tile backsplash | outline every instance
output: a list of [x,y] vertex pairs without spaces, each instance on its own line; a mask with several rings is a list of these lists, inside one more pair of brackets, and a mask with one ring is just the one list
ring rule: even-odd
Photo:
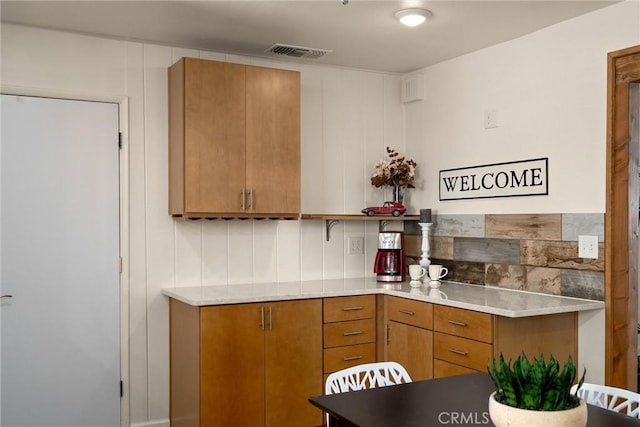
[[[449,270],[448,280],[559,295],[599,300],[604,300],[604,213],[568,214],[497,214],[475,215],[435,215],[430,238],[430,262],[445,265]],[[416,221],[405,221],[407,256],[414,260],[420,258],[422,237]],[[578,235],[598,236],[598,259],[578,258]]]

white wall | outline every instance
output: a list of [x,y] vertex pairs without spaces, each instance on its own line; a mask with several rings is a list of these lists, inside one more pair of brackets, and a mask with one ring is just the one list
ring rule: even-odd
[[[423,191],[416,194],[416,203],[421,206],[428,206],[441,213],[570,213],[605,212],[606,104],[607,52],[640,44],[640,14],[638,0],[633,0],[602,9],[547,28],[529,35],[438,64],[422,70],[425,81],[425,101],[407,105],[407,152],[417,160],[424,177]],[[549,156],[549,196],[439,202],[438,197],[438,170]],[[483,125],[484,111],[496,109],[498,113],[499,128],[485,130]]]
[[[124,371],[129,373],[127,393],[131,413],[125,415],[127,424],[155,426],[166,425],[168,416],[168,302],[160,293],[162,287],[280,281],[370,275],[376,248],[377,223],[361,221],[335,224],[330,242],[325,242],[323,221],[173,221],[168,214],[167,184],[167,68],[180,57],[187,56],[300,70],[302,78],[302,206],[305,213],[356,213],[365,205],[383,201],[382,192],[371,187],[367,182],[376,161],[383,157],[386,144],[404,150],[404,113],[399,94],[400,76],[263,60],[155,45],[109,40],[4,24],[2,28],[2,88],[13,92],[123,101],[127,104],[124,154],[129,166],[124,172],[128,223],[123,290],[128,307],[127,342],[129,353]],[[345,255],[345,240],[350,235],[365,236],[366,255]]]
[[[422,191],[416,191],[414,203],[419,206],[430,207],[437,213],[457,214],[480,213],[600,213],[605,211],[607,58],[608,52],[640,44],[640,9],[638,1],[634,0],[608,7],[547,28],[532,34],[420,70],[425,80],[425,101],[408,104],[406,108],[407,126],[407,151],[422,168]],[[445,169],[535,158],[549,157],[549,195],[462,201],[438,201],[438,171]],[[604,384],[604,311],[580,314],[579,363],[587,367],[589,381]],[[483,129],[484,111],[498,110],[499,128]]]

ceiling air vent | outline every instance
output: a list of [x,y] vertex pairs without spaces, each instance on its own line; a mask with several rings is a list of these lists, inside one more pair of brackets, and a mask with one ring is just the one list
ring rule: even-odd
[[331,50],[319,49],[298,46],[288,45],[278,43],[265,50],[266,53],[270,53],[278,55],[283,55],[291,57],[300,58],[317,58],[321,57],[327,53],[333,52]]

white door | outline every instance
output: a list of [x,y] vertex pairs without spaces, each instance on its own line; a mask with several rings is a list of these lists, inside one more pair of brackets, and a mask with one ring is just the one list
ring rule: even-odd
[[119,251],[119,193],[118,104],[2,95],[0,115],[0,294],[13,296],[1,300],[0,425],[5,427],[24,426],[120,426]]

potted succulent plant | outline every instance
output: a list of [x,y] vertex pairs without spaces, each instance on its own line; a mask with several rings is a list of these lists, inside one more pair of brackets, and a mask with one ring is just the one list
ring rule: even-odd
[[[496,388],[489,398],[489,415],[496,427],[543,427],[585,427],[587,419],[587,404],[577,396],[577,391],[572,395],[570,390],[576,380],[576,368],[570,356],[562,368],[552,355],[547,362],[542,355],[530,362],[525,354],[521,354],[513,363],[506,363],[502,354],[497,362],[495,358],[487,368]],[[586,368],[579,381],[577,389],[582,385],[586,372]]]

